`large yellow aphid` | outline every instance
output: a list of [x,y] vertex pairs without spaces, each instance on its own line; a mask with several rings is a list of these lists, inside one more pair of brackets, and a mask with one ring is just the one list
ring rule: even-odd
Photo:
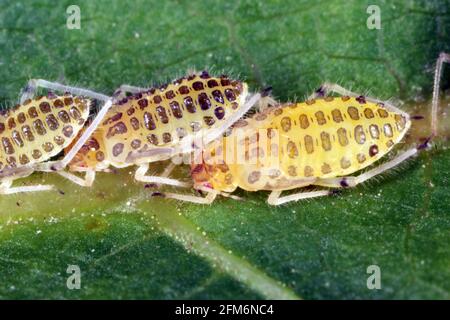
[[184,153],[192,151],[193,147],[192,142],[194,136],[206,138],[206,143],[218,137],[237,120],[242,117],[254,103],[258,100],[259,94],[253,95],[249,98],[247,83],[230,79],[226,76],[212,77],[206,72],[178,79],[171,83],[157,88],[146,89],[140,88],[134,88],[134,95],[118,100],[106,115],[102,123],[87,141],[69,165],[70,171],[75,172],[86,172],[86,178],[82,179],[67,172],[61,172],[62,175],[83,186],[91,186],[96,171],[106,171],[111,166],[119,168],[135,165],[140,165],[135,176],[136,180],[144,182],[154,182],[153,177],[145,175],[151,162],[167,159],[178,153]]
[[[285,104],[268,108],[236,123],[229,135],[208,145],[199,156],[193,158],[191,165],[191,172],[195,188],[209,193],[205,198],[195,196],[167,193],[165,197],[198,203],[211,203],[218,194],[230,193],[239,188],[250,191],[266,190],[272,191],[268,199],[269,204],[277,205],[296,200],[326,195],[330,194],[330,189],[299,193],[281,197],[282,191],[300,188],[311,185],[332,188],[353,187],[397,165],[428,146],[428,141],[402,153],[395,158],[357,176],[348,176],[371,165],[386,154],[403,139],[411,124],[409,115],[388,103],[355,94],[335,84],[325,84],[305,102]],[[442,53],[437,62],[432,111],[432,137],[436,135],[437,125],[436,121],[440,78],[443,62],[450,62],[450,56]],[[326,91],[333,91],[342,95],[338,97],[326,96]]]
[[[10,194],[20,192],[51,190],[53,186],[45,185],[11,187],[12,182],[16,179],[30,175],[34,171],[59,171],[75,156],[73,152],[60,161],[44,162],[62,151],[66,147],[73,142],[85,124],[89,114],[91,101],[83,97],[84,94],[108,101],[107,97],[92,92],[88,90],[66,86],[42,80],[31,80],[21,99],[21,103],[10,110],[3,111],[0,115],[0,194]],[[112,102],[110,101],[86,130],[86,135],[73,144],[75,152],[82,146],[89,133],[98,122]],[[51,93],[47,96],[33,97],[38,86],[39,87],[66,92],[63,96]],[[76,96],[69,93],[77,94]]]

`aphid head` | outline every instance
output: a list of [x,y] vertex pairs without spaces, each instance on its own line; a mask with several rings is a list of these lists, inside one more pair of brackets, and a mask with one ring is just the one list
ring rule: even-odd
[[212,176],[211,175],[208,171],[208,166],[204,162],[200,164],[191,164],[191,176],[193,180],[194,184],[194,188],[206,187],[207,188],[213,188],[212,180]]
[[[80,149],[72,160],[69,164],[69,168],[76,171],[84,169],[96,169],[101,170],[103,166],[102,162],[105,158],[105,154],[102,147],[101,142],[101,135],[94,133],[86,142]],[[63,151],[67,154],[70,150],[75,142],[79,137],[78,137]],[[81,136],[85,129],[84,129],[79,132],[78,136]]]

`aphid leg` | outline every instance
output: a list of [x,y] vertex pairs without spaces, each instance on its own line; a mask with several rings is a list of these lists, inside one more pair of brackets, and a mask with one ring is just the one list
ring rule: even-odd
[[95,179],[95,174],[96,174],[94,170],[86,170],[84,178],[81,178],[77,176],[76,175],[66,171],[58,171],[57,173],[74,183],[84,187],[91,187]]
[[354,177],[353,176],[333,178],[323,179],[319,179],[313,184],[315,185],[333,188],[342,188],[353,187],[370,179],[398,165],[404,161],[418,153],[419,150],[416,148],[412,148],[402,153],[397,157],[370,170],[358,176]]
[[147,172],[149,168],[149,164],[145,163],[140,165],[139,166],[135,173],[135,179],[138,181],[146,183],[164,184],[179,187],[191,187],[191,184],[174,179],[158,176],[150,176],[146,175]]
[[331,194],[331,190],[318,190],[320,191],[302,192],[301,192],[281,197],[281,195],[282,191],[272,191],[269,196],[267,200],[268,204],[273,205],[279,205],[294,201],[298,201],[298,200],[311,198],[329,195]]
[[81,88],[68,86],[53,82],[41,79],[30,79],[27,85],[21,96],[20,103],[22,104],[25,100],[33,98],[36,92],[39,87],[51,90],[63,92],[68,92],[74,95],[85,96],[93,98],[99,100],[106,101],[110,98],[105,95],[89,90]]
[[166,198],[170,198],[182,201],[194,203],[199,204],[211,204],[215,199],[218,194],[219,193],[215,190],[208,190],[207,193],[208,193],[206,197],[201,197],[189,195],[172,193],[165,193],[162,195]]
[[442,75],[442,69],[444,63],[450,63],[450,54],[441,52],[437,60],[436,65],[434,79],[433,93],[432,102],[432,108],[431,112],[432,114],[431,118],[432,136],[433,137],[437,136],[438,122],[437,122],[439,98],[440,82]]
[[85,96],[104,101],[104,104],[87,129],[83,132],[82,136],[78,139],[71,149],[64,157],[62,160],[52,162],[40,163],[35,166],[35,170],[40,171],[58,171],[66,167],[67,165],[73,158],[98,126],[112,105],[112,98],[102,94],[100,94],[90,90],[74,87],[66,86],[61,84],[39,79],[33,79],[28,82],[27,88],[22,96],[21,100],[29,97],[29,94],[34,94],[37,88],[40,87],[57,91],[68,92],[74,95]]
[[325,82],[315,92],[308,97],[308,99],[313,99],[322,97],[326,96],[331,92],[337,93],[342,96],[349,96],[357,98],[361,98],[368,101],[375,103],[381,103],[389,110],[403,115],[406,119],[410,118],[409,114],[396,107],[388,101],[383,101],[375,98],[362,96],[362,95],[351,91],[337,84],[333,83],[329,83]]
[[0,184],[0,194],[13,194],[17,193],[30,192],[45,191],[54,190],[54,187],[51,185],[37,185],[31,186],[11,187],[14,180],[3,180]]
[[113,95],[115,99],[120,100],[127,97],[127,93],[135,94],[141,92],[148,90],[148,88],[145,88],[128,85],[126,84],[122,84],[114,93]]
[[168,177],[174,169],[176,166],[176,164],[172,162],[170,162],[170,164],[166,167],[161,175],[161,177]]

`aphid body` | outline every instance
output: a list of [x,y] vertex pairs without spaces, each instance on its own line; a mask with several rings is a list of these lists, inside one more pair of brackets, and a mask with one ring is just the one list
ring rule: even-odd
[[28,166],[45,161],[56,155],[69,145],[83,127],[89,114],[90,100],[70,95],[57,96],[53,95],[49,97],[38,97],[24,101],[24,103],[4,112],[0,116],[0,139],[1,143],[0,156],[0,171],[6,177],[9,173],[24,166]]
[[[195,186],[228,192],[232,192],[238,187],[249,191],[266,190],[288,190],[311,184],[315,184],[321,180],[349,175],[370,165],[390,151],[394,145],[400,142],[410,126],[409,116],[405,113],[388,109],[381,103],[368,102],[364,97],[342,97],[310,100],[302,103],[294,103],[270,108],[236,124],[232,134],[211,144],[204,152],[203,164],[194,164],[191,168]],[[237,159],[238,155],[244,155],[243,159]],[[231,158],[227,159],[227,154],[231,154]],[[230,152],[230,148],[234,148],[234,152]]]
[[[135,94],[119,101],[110,109],[102,123],[70,163],[70,171],[84,171],[89,172],[105,170],[111,165],[118,168],[134,165],[143,165],[156,161],[170,158],[174,154],[153,152],[158,149],[174,150],[186,139],[195,134],[203,135],[224,125],[230,119],[232,115],[240,111],[248,95],[247,84],[236,80],[232,80],[225,76],[217,77],[211,77],[206,71],[200,74],[182,78],[159,88],[152,88]],[[136,179],[147,182],[141,175],[136,175]],[[146,171],[143,166],[141,173]]]

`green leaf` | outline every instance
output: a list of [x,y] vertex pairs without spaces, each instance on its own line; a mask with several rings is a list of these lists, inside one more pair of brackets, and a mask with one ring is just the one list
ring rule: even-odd
[[[131,169],[109,174],[99,174],[93,188],[80,188],[51,173],[38,173],[15,183],[29,185],[39,183],[55,184],[60,191],[0,196],[0,298],[50,298],[249,299],[272,298],[295,299],[353,298],[450,299],[450,213],[449,192],[450,153],[448,142],[450,123],[443,112],[439,136],[433,149],[374,180],[334,196],[275,207],[266,205],[267,192],[237,192],[245,201],[221,198],[208,207],[149,197],[152,192],[133,180]],[[240,76],[255,90],[271,84],[279,100],[302,99],[326,80],[384,99],[393,98],[407,102],[402,108],[426,119],[414,122],[410,135],[397,151],[407,148],[429,134],[430,95],[433,83],[433,65],[440,51],[450,52],[450,4],[445,1],[297,1],[142,1],[132,2],[78,1],[81,11],[81,30],[68,30],[66,24],[68,1],[32,1],[24,3],[7,0],[0,4],[0,69],[4,79],[0,85],[0,99],[4,105],[13,105],[28,78],[42,78],[85,87],[109,94],[121,84],[147,85],[171,79],[192,69],[205,68]],[[368,30],[366,9],[372,3],[381,8],[381,30]],[[81,270],[81,290],[69,290],[66,285],[68,265],[78,265]],[[366,285],[369,265],[378,265],[381,270],[381,290],[369,290]],[[188,168],[178,168],[175,176],[189,180]],[[449,67],[444,72],[443,88],[449,88]],[[447,96],[440,105],[445,109],[450,102]],[[154,164],[154,172],[161,170],[162,166]]]

